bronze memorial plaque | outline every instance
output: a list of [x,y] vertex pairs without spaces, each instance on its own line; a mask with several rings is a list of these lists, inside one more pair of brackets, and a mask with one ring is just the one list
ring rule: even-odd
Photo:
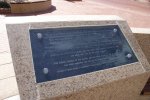
[[106,69],[136,62],[138,61],[137,58],[134,53],[123,34],[118,25],[109,25],[105,26],[91,26],[69,27],[55,28],[35,29],[31,29],[29,30],[30,34],[30,37],[32,52],[33,59],[36,78],[37,83],[49,81],[68,77],[73,76],[79,75],[92,72],[95,71]]

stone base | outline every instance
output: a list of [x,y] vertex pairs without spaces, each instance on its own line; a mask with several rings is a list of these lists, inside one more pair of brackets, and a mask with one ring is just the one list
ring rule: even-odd
[[44,99],[47,100],[150,100],[150,96],[145,97],[145,96],[140,95],[141,92],[145,83],[147,80],[150,74],[150,73],[147,73],[143,74],[135,76],[121,80],[113,82],[108,84],[93,88],[83,91],[81,91],[77,93],[64,96],[51,99]]
[[0,14],[6,14],[11,12],[10,9],[11,8],[0,8]]
[[50,8],[51,6],[51,0],[47,1],[42,1],[30,2],[16,3],[10,3],[11,9],[11,13],[32,13],[37,12],[44,11]]
[[[40,16],[32,19],[32,21],[27,23],[23,23],[21,17],[20,19],[23,24],[19,23],[19,18],[14,24],[9,21],[6,26],[9,39],[10,46],[15,69],[18,86],[21,100],[145,100],[147,99],[142,99],[140,94],[146,83],[150,75],[150,68],[146,58],[145,57],[135,39],[125,20],[114,16],[90,16],[76,15],[68,16],[64,16],[60,15],[62,16],[40,17]],[[139,61],[135,63],[119,66],[118,67],[101,71],[97,71],[90,73],[85,74],[53,81],[51,81],[40,83],[36,83],[32,60],[31,47],[29,43],[29,29],[37,29],[57,27],[68,27],[89,26],[93,26],[97,25],[102,26],[111,25],[115,25],[118,24],[120,28],[128,40],[132,48],[137,56]]]

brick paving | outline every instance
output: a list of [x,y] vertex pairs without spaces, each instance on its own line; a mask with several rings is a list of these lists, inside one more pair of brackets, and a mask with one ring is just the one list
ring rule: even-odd
[[[131,27],[148,28],[150,28],[150,3],[145,3],[137,2],[133,0],[83,0],[82,2],[80,1],[71,2],[64,0],[53,0],[52,3],[53,6],[51,10],[50,9],[44,12],[28,14],[24,14],[24,16],[29,16],[27,15],[34,16],[40,16],[61,15],[116,15],[127,20],[130,26]],[[21,16],[23,15],[17,14],[9,14],[6,16]]]

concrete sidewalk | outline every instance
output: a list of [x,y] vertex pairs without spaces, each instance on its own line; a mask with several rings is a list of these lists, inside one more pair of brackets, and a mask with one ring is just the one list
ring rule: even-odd
[[5,99],[3,100],[20,100],[20,99],[19,95],[15,95],[17,96],[13,96]]
[[0,24],[1,22],[0,27],[0,100],[4,99],[11,96],[16,95],[18,94],[18,90],[16,81],[15,76],[14,70],[11,57],[8,41],[6,29],[5,22],[5,17],[1,16],[0,17]]

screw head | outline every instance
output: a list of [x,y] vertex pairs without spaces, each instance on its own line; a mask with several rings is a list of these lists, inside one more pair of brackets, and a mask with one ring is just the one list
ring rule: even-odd
[[48,74],[49,72],[48,68],[43,68],[43,72],[44,74]]
[[115,28],[113,30],[113,32],[117,33],[115,32],[119,31]]
[[130,54],[128,54],[125,56],[129,59],[132,58],[132,54],[128,53]]
[[42,38],[42,34],[41,33],[37,33],[37,38],[40,39]]

